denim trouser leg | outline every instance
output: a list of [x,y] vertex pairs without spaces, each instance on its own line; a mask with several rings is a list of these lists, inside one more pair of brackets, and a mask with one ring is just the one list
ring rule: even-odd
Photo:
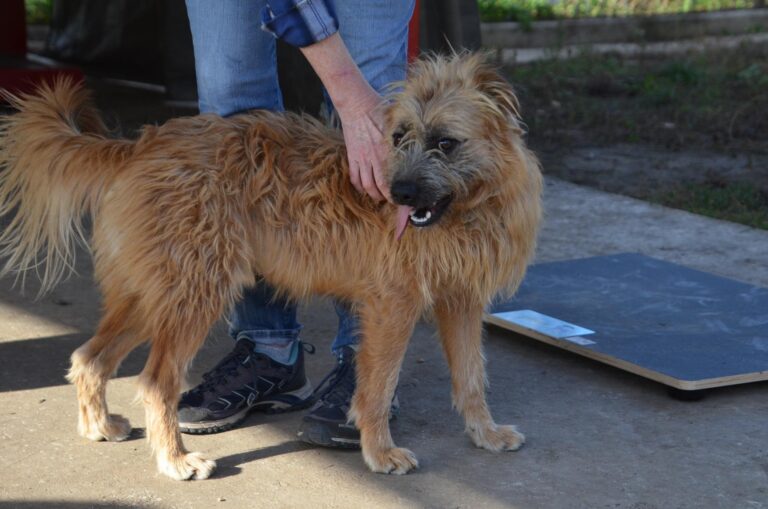
[[273,288],[264,283],[260,283],[253,287],[246,289],[241,300],[236,304],[231,317],[229,331],[231,336],[237,340],[245,338],[255,342],[256,346],[255,350],[268,355],[277,361],[288,364],[294,362],[298,350],[293,347],[298,338],[301,327],[296,318],[296,305],[281,299],[276,299]]
[[408,24],[412,16],[415,0],[332,0],[339,22],[339,32],[352,57],[371,86],[381,94],[386,95],[390,84],[404,80],[406,75]]
[[[260,12],[266,0],[186,0],[194,46],[200,110],[225,116],[255,108],[282,110],[283,106],[277,76],[274,37],[260,29]],[[339,22],[341,36],[365,77],[378,92],[385,94],[389,83],[402,80],[405,76],[407,25],[412,13],[414,0],[335,0],[334,4]],[[244,337],[257,342],[257,350],[296,341],[300,329],[294,304],[274,298],[274,292],[263,282],[255,288],[248,289],[233,311],[230,333],[236,339]],[[359,325],[348,304],[336,301],[335,305],[339,320],[339,329],[332,346],[334,352],[344,346],[357,344],[359,337]]]
[[251,109],[283,110],[283,103],[278,81],[276,59],[276,44],[273,36],[261,30],[260,12],[266,0],[186,0],[193,41],[200,113],[212,112],[225,117]]
[[[186,0],[193,40],[200,112],[227,116],[251,109],[284,110],[277,74],[276,44],[273,36],[261,30],[261,10],[266,0],[228,0],[224,1]],[[275,297],[273,288],[260,281],[255,287],[246,289],[241,300],[237,303],[230,318],[230,335],[235,339],[247,338],[255,342],[257,350],[267,354],[279,361],[288,362],[301,327],[297,321],[295,304]]]
[[[390,83],[405,80],[406,71],[408,24],[414,8],[414,0],[390,0],[386,1],[362,0],[332,0],[339,22],[339,32],[352,57],[371,86],[381,94],[386,96]],[[360,338],[358,317],[353,315],[348,304],[343,302],[335,302],[335,307],[339,320],[339,328],[331,348],[335,353],[344,346],[357,344]]]

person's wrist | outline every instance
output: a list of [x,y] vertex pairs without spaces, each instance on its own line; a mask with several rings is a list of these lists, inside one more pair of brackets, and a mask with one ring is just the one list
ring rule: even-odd
[[[346,120],[353,120],[366,115],[380,105],[381,97],[365,82],[357,86],[353,86],[332,95],[331,98],[342,122]],[[335,94],[338,98],[333,98]]]

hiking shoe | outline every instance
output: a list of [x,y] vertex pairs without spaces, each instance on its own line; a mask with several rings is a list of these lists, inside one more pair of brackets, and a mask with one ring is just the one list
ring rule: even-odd
[[233,350],[211,370],[203,375],[203,381],[196,387],[182,395],[178,407],[179,428],[181,432],[195,434],[217,433],[231,429],[246,417],[250,411],[261,411],[267,413],[279,413],[305,408],[311,404],[313,391],[304,369],[304,344],[298,343],[298,357],[293,365],[284,365],[263,354],[254,352],[255,343],[246,339],[240,339]]
[[[315,403],[303,418],[297,436],[303,441],[311,444],[329,447],[356,449],[360,448],[360,433],[354,424],[348,422],[348,414],[356,385],[355,370],[355,350],[350,347],[342,347],[337,366],[328,374],[315,391],[316,397]],[[396,415],[399,409],[399,405],[395,394],[390,412],[390,419]]]

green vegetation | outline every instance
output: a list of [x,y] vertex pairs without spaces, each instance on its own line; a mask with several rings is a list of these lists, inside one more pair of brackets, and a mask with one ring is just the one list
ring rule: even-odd
[[672,191],[666,192],[655,197],[654,201],[668,206],[687,210],[691,212],[716,218],[741,223],[749,226],[768,230],[768,195],[751,185],[744,183],[709,182],[702,184],[689,184]]
[[555,19],[556,16],[553,4],[546,0],[478,0],[481,20],[485,22],[516,21],[527,25],[536,20],[546,20]]
[[[768,151],[768,46],[745,45],[736,49],[657,58],[631,58],[585,53],[570,59],[553,59],[506,68],[504,73],[517,90],[532,147],[543,152],[567,154],[571,147],[639,144],[651,151],[656,147],[666,152],[706,150],[729,154],[754,154],[764,158]],[[756,174],[754,185],[717,174],[705,179],[694,167],[679,174],[679,184],[662,191],[627,182],[611,181],[612,190],[696,213],[768,229],[768,185]],[[552,174],[579,182],[591,178],[554,165]],[[643,182],[643,174],[638,174],[637,182]],[[648,172],[657,171],[649,166]]]
[[711,52],[660,59],[630,59],[607,55],[584,54],[570,59],[552,59],[507,69],[507,77],[516,87],[524,108],[523,115],[532,132],[551,141],[562,142],[585,131],[602,142],[646,142],[671,148],[689,148],[697,146],[718,149],[747,149],[764,146],[768,123],[768,47],[745,47],[729,52]]
[[26,19],[28,24],[49,24],[52,10],[52,0],[25,0],[26,14]]
[[492,22],[497,21],[516,21],[526,24],[536,20],[583,17],[640,15],[661,14],[741,8],[750,8],[755,6],[756,0],[478,0],[482,21]]

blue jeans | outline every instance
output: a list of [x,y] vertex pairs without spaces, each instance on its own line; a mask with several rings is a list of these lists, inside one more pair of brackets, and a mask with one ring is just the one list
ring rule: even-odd
[[[266,0],[186,0],[194,47],[200,110],[226,116],[252,109],[284,110],[277,74],[275,38],[260,29],[260,12]],[[336,0],[334,5],[339,24],[339,34],[368,82],[381,94],[385,94],[390,83],[405,79],[408,24],[414,8],[414,0]],[[264,283],[259,283],[256,287],[247,289],[242,300],[236,305],[231,318],[230,334],[236,339],[247,338],[266,348],[296,342],[301,327],[296,318],[296,304],[274,297],[274,290]],[[346,303],[334,302],[339,319],[339,328],[332,346],[333,352],[359,341],[358,321]]]

